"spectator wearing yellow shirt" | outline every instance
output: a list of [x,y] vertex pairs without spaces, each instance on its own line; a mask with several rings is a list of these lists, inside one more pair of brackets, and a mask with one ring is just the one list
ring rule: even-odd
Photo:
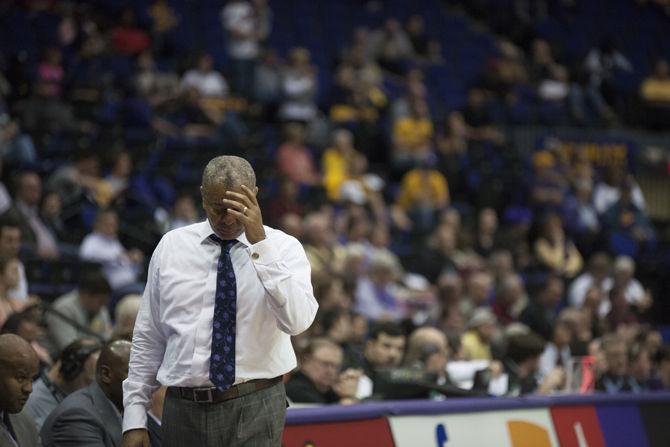
[[491,343],[496,333],[497,327],[497,320],[494,314],[488,308],[478,308],[474,313],[468,324],[469,329],[461,338],[461,346],[465,356],[469,360],[492,360],[491,349]]
[[356,153],[353,143],[353,136],[351,132],[345,129],[338,129],[333,132],[332,139],[332,146],[324,151],[322,158],[323,182],[328,198],[334,201],[340,200],[341,193],[340,192],[342,184],[350,177],[352,159]]
[[400,189],[396,201],[396,206],[399,210],[408,214],[412,221],[414,231],[422,232],[432,230],[437,218],[438,212],[444,209],[449,203],[449,192],[447,180],[434,166],[436,158],[431,154],[416,167],[407,172],[402,178]]
[[540,236],[535,242],[534,249],[536,258],[540,265],[554,274],[568,278],[574,277],[581,269],[583,264],[583,260],[579,252],[572,241],[566,237],[561,219],[557,214],[548,214],[545,219]]
[[394,151],[393,156],[394,162],[398,165],[405,165],[422,159],[430,153],[434,129],[433,124],[430,118],[428,107],[425,101],[421,99],[415,98],[410,103],[410,115],[396,120],[393,126],[393,141]]
[[670,66],[666,60],[661,59],[656,62],[653,73],[642,82],[640,93],[645,104],[647,113],[646,116],[648,122],[652,128],[661,129],[665,127],[670,120]]

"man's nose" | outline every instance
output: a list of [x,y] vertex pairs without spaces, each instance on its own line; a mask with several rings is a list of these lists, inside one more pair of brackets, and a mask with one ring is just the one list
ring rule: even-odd
[[223,224],[228,226],[234,224],[235,222],[235,218],[231,213],[227,212],[225,212],[225,213],[220,219]]

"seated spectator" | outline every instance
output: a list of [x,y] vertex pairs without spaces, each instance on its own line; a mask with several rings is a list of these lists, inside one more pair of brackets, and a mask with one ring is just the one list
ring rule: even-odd
[[461,339],[461,344],[465,358],[468,360],[492,360],[491,348],[491,344],[496,334],[497,326],[497,320],[494,314],[488,308],[477,308],[474,312],[468,323],[468,331],[464,333]]
[[584,254],[591,252],[601,236],[601,226],[599,217],[592,200],[592,184],[591,180],[580,180],[575,183],[575,194],[565,197],[562,215],[566,225],[566,229],[574,238],[577,246]]
[[213,58],[208,54],[203,54],[198,57],[196,66],[185,73],[181,80],[181,88],[186,91],[194,88],[204,97],[211,97],[222,98],[227,96],[229,90],[227,82],[224,78],[213,66]]
[[435,168],[436,159],[432,155],[419,162],[417,166],[403,175],[395,205],[408,214],[413,223],[412,228],[418,234],[424,234],[435,227],[440,212],[449,205],[449,190],[447,180],[441,172]]
[[451,226],[440,225],[430,236],[427,240],[425,245],[420,252],[416,260],[409,268],[421,274],[434,284],[443,273],[454,272],[458,270],[457,262],[460,252],[457,248],[457,235],[455,230]]
[[19,223],[21,231],[22,243],[26,249],[42,258],[57,258],[59,254],[58,242],[39,215],[39,205],[42,194],[42,180],[36,172],[25,171],[18,174],[16,181],[16,188],[14,204],[5,215]]
[[276,196],[268,199],[268,203],[264,210],[264,216],[270,224],[275,224],[283,219],[284,215],[291,214],[299,217],[305,215],[305,206],[304,201],[300,197],[300,185],[288,178],[284,177],[279,179],[278,191]]
[[78,215],[82,204],[92,201],[105,206],[109,203],[112,197],[110,184],[103,180],[100,175],[100,163],[98,155],[94,152],[86,150],[78,150],[73,155],[72,161],[62,165],[51,174],[46,184],[49,190],[57,192],[61,198],[63,206],[70,214]]
[[317,278],[325,276],[330,277],[338,275],[344,271],[344,263],[346,251],[337,241],[335,237],[331,221],[325,214],[319,213],[314,213],[307,216],[303,222],[304,231],[305,251],[311,265],[313,278]]
[[29,165],[38,161],[37,154],[33,140],[29,133],[24,132],[18,122],[10,114],[8,108],[0,94],[0,157],[3,161],[17,164]]
[[562,209],[567,187],[565,180],[561,172],[557,169],[558,161],[555,154],[549,151],[542,150],[535,153],[532,158],[533,166],[533,176],[531,186],[532,203],[535,209],[541,212],[557,212]]
[[93,383],[95,379],[96,364],[101,348],[99,344],[93,340],[87,339],[81,339],[71,342],[61,353],[56,363],[50,369],[41,371],[40,375],[33,383],[33,391],[26,404],[26,410],[33,418],[38,431],[42,428],[43,423],[49,415],[66,396]]
[[477,87],[473,87],[468,92],[467,102],[462,111],[463,118],[466,124],[469,138],[475,141],[490,143],[495,145],[499,145],[505,143],[505,137],[495,125],[490,108],[487,103],[487,96],[485,91]]
[[109,184],[111,197],[109,202],[114,202],[122,197],[130,185],[130,178],[133,171],[133,161],[130,153],[126,150],[120,150],[112,155],[111,160],[111,164],[109,172],[105,177],[105,181]]
[[633,378],[629,375],[628,354],[627,342],[620,335],[614,334],[608,334],[602,338],[602,348],[606,362],[606,368],[597,380],[594,388],[598,391],[605,392],[609,394],[616,394],[622,392],[640,392],[639,387]]
[[436,328],[423,326],[416,329],[410,334],[407,343],[407,351],[404,357],[403,363],[410,367],[419,368],[427,372],[437,374],[437,384],[442,385],[448,383],[447,369],[446,369],[449,358],[449,347],[446,335]]
[[9,297],[7,293],[9,289],[15,288],[18,283],[18,260],[16,259],[0,258],[0,327],[1,329],[11,315],[23,309],[24,303],[19,302]]
[[383,28],[375,31],[370,36],[370,41],[369,46],[372,56],[379,64],[383,69],[393,75],[402,76],[406,70],[405,63],[409,58],[413,56],[413,48],[410,40],[399,22],[394,19],[387,19],[384,24]]
[[42,60],[38,66],[37,73],[39,84],[45,97],[60,98],[62,94],[64,77],[65,73],[62,64],[62,53],[57,47],[48,47],[45,51]]
[[295,121],[303,123],[311,123],[317,116],[316,96],[318,91],[318,79],[316,75],[316,68],[311,64],[310,57],[310,52],[305,48],[297,47],[290,50],[288,58],[288,63],[283,72],[281,84],[283,100],[279,109],[279,117],[285,121]]
[[536,241],[534,247],[535,255],[541,267],[546,269],[553,274],[569,278],[573,277],[581,270],[582,264],[582,257],[573,243],[566,235],[563,229],[562,221],[558,215],[551,214],[545,217],[540,236]]
[[340,373],[342,365],[342,353],[341,348],[330,340],[317,338],[310,341],[308,345],[302,354],[299,370],[293,374],[286,384],[286,394],[291,401],[297,403],[317,403],[321,404],[342,403],[340,404],[355,402],[356,387],[361,372],[349,369]]
[[82,260],[101,263],[103,271],[112,289],[116,294],[131,293],[141,293],[143,289],[142,285],[137,282],[144,258],[143,253],[137,249],[126,250],[118,239],[118,216],[115,210],[108,209],[100,211],[96,217],[93,232],[86,236],[82,242],[79,253]]
[[246,98],[252,98],[255,67],[262,41],[269,34],[271,12],[264,2],[252,2],[236,0],[227,2],[221,11],[220,15],[223,27],[227,34],[227,48],[230,59],[233,76],[233,85],[237,93]]
[[539,360],[538,377],[541,380],[557,367],[568,368],[572,357],[572,354],[570,346],[572,341],[572,333],[571,328],[566,321],[558,320],[554,326],[552,337],[545,346],[545,348]]
[[160,106],[168,101],[176,98],[179,90],[179,80],[176,74],[172,71],[162,71],[157,68],[151,51],[145,50],[136,58],[136,73],[134,79],[134,84],[139,94],[149,99],[150,103],[156,106]]
[[[593,255],[589,260],[586,271],[573,280],[568,291],[568,300],[570,305],[577,308],[583,307],[587,292],[594,288],[602,294],[608,293],[612,286],[613,281],[610,275],[610,258],[606,253],[598,252]],[[604,307],[599,315],[602,316],[607,313],[608,308]],[[606,306],[603,301],[601,306]]]
[[21,227],[18,221],[8,216],[0,217],[0,258],[9,259],[16,259],[18,264],[18,282],[16,286],[8,289],[6,292],[6,297],[21,303],[25,303],[28,299],[28,286],[24,266],[19,257],[21,241]]
[[649,391],[650,389],[652,374],[652,366],[649,349],[644,344],[634,341],[630,346],[628,352],[629,372],[636,385],[636,390],[643,391]]
[[430,154],[432,149],[431,142],[434,130],[430,116],[428,106],[424,100],[416,99],[409,103],[410,112],[408,116],[397,120],[393,124],[392,136],[393,142],[393,157],[394,163],[399,170],[403,170],[417,162],[421,161]]
[[494,285],[492,276],[487,271],[479,271],[471,274],[467,280],[466,295],[460,302],[459,306],[465,318],[469,320],[477,309],[487,308],[489,305],[494,293]]
[[53,191],[46,191],[42,197],[40,208],[40,217],[47,228],[59,241],[59,249],[64,256],[76,256],[79,247],[65,241],[71,241],[72,237],[68,233],[69,228],[67,228],[63,216],[62,201],[59,195]]
[[526,293],[522,278],[518,274],[510,273],[503,278],[496,292],[495,300],[491,307],[499,323],[504,326],[517,322],[521,311],[520,305],[527,301]]
[[645,200],[640,187],[631,175],[626,173],[624,169],[618,166],[610,166],[605,172],[602,180],[596,184],[593,194],[593,202],[598,213],[602,215],[613,205],[619,201],[621,192],[621,186],[627,184],[630,190],[633,204],[639,209],[644,211],[646,208]]
[[111,336],[112,330],[111,320],[107,306],[110,298],[111,288],[105,277],[99,271],[91,271],[82,273],[78,288],[56,299],[52,305],[46,312],[46,318],[49,340],[53,345],[49,351],[54,352],[59,352],[75,340],[82,338],[94,338],[101,341],[105,341]]
[[384,252],[377,252],[370,261],[367,275],[359,278],[355,289],[355,310],[363,315],[375,320],[382,319],[397,321],[407,316],[407,308],[403,289],[398,283],[402,273],[397,259]]
[[121,445],[122,431],[122,419],[121,415],[123,410],[122,393],[122,383],[127,377],[129,359],[131,346],[130,342],[123,340],[118,340],[108,344],[102,349],[96,365],[96,380],[90,385],[67,396],[47,418],[40,432],[42,442],[45,447],[52,447],[80,443],[84,438],[92,445],[117,446]]
[[406,341],[406,336],[402,331],[401,327],[396,324],[388,322],[379,322],[372,326],[366,342],[361,363],[359,363],[345,366],[362,370],[362,375],[357,385],[356,398],[363,399],[373,395],[376,375],[376,370],[382,368],[393,368],[399,366],[403,359]]
[[279,101],[281,90],[281,80],[282,63],[274,49],[270,48],[265,48],[261,56],[261,59],[256,68],[253,87],[254,100],[258,102],[262,105],[269,108],[275,107]]
[[498,217],[496,211],[491,208],[484,208],[479,211],[477,223],[477,227],[475,237],[474,249],[480,256],[489,257],[497,247],[499,243],[497,234],[498,226]]
[[123,297],[118,303],[115,308],[115,314],[113,334],[119,337],[132,337],[136,319],[139,309],[142,296],[137,294],[130,294]]
[[594,105],[603,119],[611,121],[613,117],[613,113],[610,108],[618,105],[617,103],[620,99],[620,92],[616,83],[616,77],[617,73],[633,71],[633,67],[629,61],[617,48],[613,38],[609,37],[602,40],[600,44],[591,49],[584,60],[584,67],[589,77],[588,91]]
[[429,41],[426,35],[424,21],[421,15],[416,14],[408,17],[406,24],[406,30],[407,36],[411,43],[413,51],[416,55],[424,58],[429,55]]
[[653,229],[645,212],[634,203],[633,198],[633,191],[631,185],[623,185],[620,190],[620,195],[618,201],[608,208],[603,217],[604,226],[609,236],[610,249],[615,253],[635,257],[651,244],[655,237]]
[[284,129],[285,139],[283,144],[278,148],[277,155],[277,169],[279,174],[285,176],[301,185],[310,187],[320,183],[320,177],[314,162],[313,156],[309,149],[305,145],[305,130],[303,125],[296,123],[288,123]]
[[667,60],[660,59],[655,62],[654,68],[650,76],[644,79],[640,87],[640,94],[645,104],[647,111],[645,115],[645,119],[651,127],[657,130],[664,130],[670,120],[670,66]]
[[542,285],[537,295],[533,296],[527,306],[521,314],[519,321],[529,327],[531,330],[540,335],[546,340],[551,340],[553,333],[553,327],[556,316],[556,310],[561,301],[564,290],[563,282],[560,277],[554,276],[550,276]]
[[3,421],[3,436],[9,436],[8,442],[3,441],[2,446],[38,447],[40,443],[34,421],[22,410],[32,391],[32,378],[38,373],[38,359],[30,345],[19,336],[12,334],[2,334],[0,338],[0,390],[0,415]]
[[352,335],[351,330],[352,320],[350,311],[339,308],[334,308],[329,310],[325,310],[320,316],[320,326],[324,337],[339,345],[342,349],[343,355],[343,365],[352,365],[361,363],[361,358],[363,354],[353,347],[350,341]]
[[606,322],[610,331],[614,332],[623,327],[636,326],[640,321],[639,315],[635,313],[631,304],[627,301],[624,288],[615,284],[609,292],[609,301],[610,309],[606,317]]
[[44,338],[44,331],[40,324],[40,319],[36,318],[34,311],[38,308],[39,304],[35,304],[24,309],[9,316],[2,326],[0,333],[10,333],[20,336],[30,344],[37,355],[40,362],[40,371],[44,368],[48,368],[53,364],[53,360],[48,350],[43,346],[41,342]]
[[122,11],[120,19],[117,25],[111,29],[111,42],[113,50],[118,54],[125,56],[132,56],[140,53],[149,47],[151,43],[150,37],[147,32],[140,28],[137,24],[137,18],[132,8],[127,8]]
[[[536,376],[538,370],[540,357],[544,349],[545,342],[539,337],[532,333],[522,333],[508,337],[505,355],[502,362],[505,373],[501,376],[495,377],[492,370],[488,369],[477,372],[473,389],[493,391],[497,395],[516,396],[530,394],[549,394],[560,388],[565,380],[565,373],[563,369],[557,368],[547,375],[542,382],[538,383]],[[495,381],[502,382],[502,386],[493,382]]]
[[194,199],[190,194],[181,194],[176,197],[174,204],[169,212],[167,212],[162,208],[157,214],[156,220],[162,232],[165,233],[174,229],[189,225],[199,221],[199,216]]
[[613,284],[622,288],[625,299],[638,313],[642,313],[651,308],[653,301],[649,291],[644,289],[639,280],[635,278],[635,271],[636,267],[635,262],[632,258],[625,256],[618,256],[615,260],[614,265]]
[[345,129],[337,129],[332,134],[332,146],[324,151],[322,158],[323,181],[326,192],[329,199],[335,201],[340,200],[341,186],[347,180],[350,174],[350,166],[353,156],[356,151],[353,145],[353,134],[349,131]]

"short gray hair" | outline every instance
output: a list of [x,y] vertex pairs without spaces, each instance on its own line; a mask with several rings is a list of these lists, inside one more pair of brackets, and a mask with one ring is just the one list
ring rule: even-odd
[[207,165],[204,170],[202,180],[202,187],[205,188],[216,184],[225,186],[231,188],[235,188],[244,185],[250,188],[256,187],[256,177],[253,169],[248,161],[240,157],[228,155],[224,155],[213,158]]

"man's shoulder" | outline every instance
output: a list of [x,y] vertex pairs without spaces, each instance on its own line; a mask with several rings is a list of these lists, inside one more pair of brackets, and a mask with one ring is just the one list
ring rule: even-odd
[[79,294],[76,289],[62,295],[55,299],[54,304],[53,302],[53,307],[58,310],[69,309],[73,307],[78,307],[79,305],[78,300]]
[[16,414],[10,414],[9,416],[12,426],[21,446],[38,446],[38,435],[34,420],[29,415],[24,412],[20,412]]
[[90,412],[90,410],[94,408],[91,386],[89,385],[70,394],[58,405],[58,412],[62,413],[74,411],[75,412]]
[[288,234],[281,230],[271,227],[264,225],[265,232],[266,234],[266,238],[274,242],[286,244],[298,244],[302,245],[298,239]]
[[166,247],[181,248],[197,243],[203,239],[208,231],[208,225],[207,221],[203,221],[174,229],[167,232],[163,235],[156,248],[155,253]]

